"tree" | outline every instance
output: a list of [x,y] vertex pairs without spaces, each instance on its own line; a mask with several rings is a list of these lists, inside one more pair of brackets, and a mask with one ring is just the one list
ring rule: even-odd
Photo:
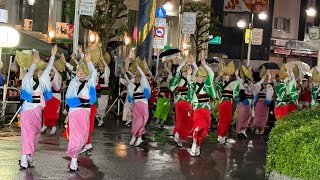
[[196,14],[196,29],[195,33],[191,35],[191,39],[194,43],[196,51],[196,59],[198,62],[201,51],[207,49],[203,47],[204,43],[210,42],[209,41],[209,32],[213,35],[218,35],[219,33],[218,31],[221,24],[218,17],[216,16],[210,16],[212,10],[211,7],[206,4],[202,2],[189,2],[184,5],[184,12],[195,12]]
[[[115,24],[117,20],[127,16],[127,7],[124,2],[126,0],[96,0],[96,10],[93,16],[81,16],[80,21],[81,25],[85,28],[93,31],[97,33],[100,39],[102,44],[102,49],[104,53],[107,49],[107,43],[114,37],[121,35],[125,33],[127,29],[127,25],[121,25],[120,27]],[[68,0],[66,5],[65,12],[68,17],[72,20],[74,19],[75,5],[75,0]]]

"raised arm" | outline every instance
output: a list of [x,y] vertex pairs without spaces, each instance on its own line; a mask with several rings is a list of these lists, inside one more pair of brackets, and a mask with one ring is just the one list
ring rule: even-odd
[[38,52],[34,52],[33,57],[33,63],[30,67],[28,71],[25,75],[23,79],[22,80],[28,79],[33,77],[34,72],[36,69],[37,65],[36,65],[40,60],[39,54]]
[[191,64],[194,69],[192,76],[193,77],[195,77],[198,70],[199,69],[196,63],[194,62]]
[[177,72],[179,72],[180,74],[180,72],[186,63],[185,61],[179,65],[176,71]]
[[61,76],[55,67],[53,67],[53,71],[55,72],[54,79],[52,83],[52,87],[57,91],[59,91],[61,88],[61,82],[62,84],[61,80]]
[[52,49],[51,52],[51,56],[46,68],[45,69],[42,74],[42,76],[45,75],[49,75],[50,72],[52,68],[54,63],[54,59],[56,55],[58,47],[57,46],[56,44]]

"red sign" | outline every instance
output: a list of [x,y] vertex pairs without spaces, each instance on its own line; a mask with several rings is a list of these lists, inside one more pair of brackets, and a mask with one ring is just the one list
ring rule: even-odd
[[289,49],[278,48],[274,48],[274,53],[277,54],[290,55],[291,54],[291,50]]
[[156,37],[160,38],[164,38],[165,32],[165,27],[157,27],[156,26],[155,31],[154,33]]

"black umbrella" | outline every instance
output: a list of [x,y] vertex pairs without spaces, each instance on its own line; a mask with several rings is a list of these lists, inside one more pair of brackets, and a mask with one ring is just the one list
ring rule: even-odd
[[159,58],[160,58],[171,55],[181,52],[179,49],[169,49],[165,51],[161,53],[160,52]]
[[210,59],[206,59],[206,62],[209,64],[216,64],[220,62],[216,59],[214,59],[208,58]]
[[259,69],[261,69],[263,66],[267,69],[280,69],[279,65],[273,62],[268,62],[263,64],[262,64]]
[[120,41],[111,41],[107,43],[107,49],[109,52],[114,50],[118,48],[119,46],[124,45],[124,42]]

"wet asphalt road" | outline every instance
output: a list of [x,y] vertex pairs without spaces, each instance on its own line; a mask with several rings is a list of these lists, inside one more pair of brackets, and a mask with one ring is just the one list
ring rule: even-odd
[[[201,157],[190,157],[187,150],[191,145],[191,140],[187,141],[183,143],[184,147],[180,148],[176,147],[171,135],[173,126],[168,126],[163,129],[150,125],[148,127],[148,132],[145,137],[145,141],[141,147],[132,147],[128,145],[131,137],[129,128],[120,123],[118,126],[115,121],[110,121],[102,127],[96,127],[92,137],[92,142],[94,150],[87,155],[81,155],[79,158],[79,171],[74,173],[68,172],[68,164],[70,159],[65,156],[67,144],[67,140],[60,135],[63,129],[61,127],[55,136],[42,135],[40,143],[35,155],[35,168],[27,170],[20,171],[18,165],[18,161],[20,157],[20,138],[19,133],[11,133],[4,135],[0,135],[0,179],[8,180],[15,179],[31,180],[36,179],[88,179],[92,180],[109,179],[127,179],[131,180],[150,179],[175,180],[179,179],[222,180],[264,180],[264,171],[266,147],[266,137],[249,134],[248,140],[239,140],[235,136],[234,138],[237,142],[235,144],[219,145],[216,141],[216,131],[212,130],[206,138],[201,148]],[[17,128],[12,131],[19,131]]]

